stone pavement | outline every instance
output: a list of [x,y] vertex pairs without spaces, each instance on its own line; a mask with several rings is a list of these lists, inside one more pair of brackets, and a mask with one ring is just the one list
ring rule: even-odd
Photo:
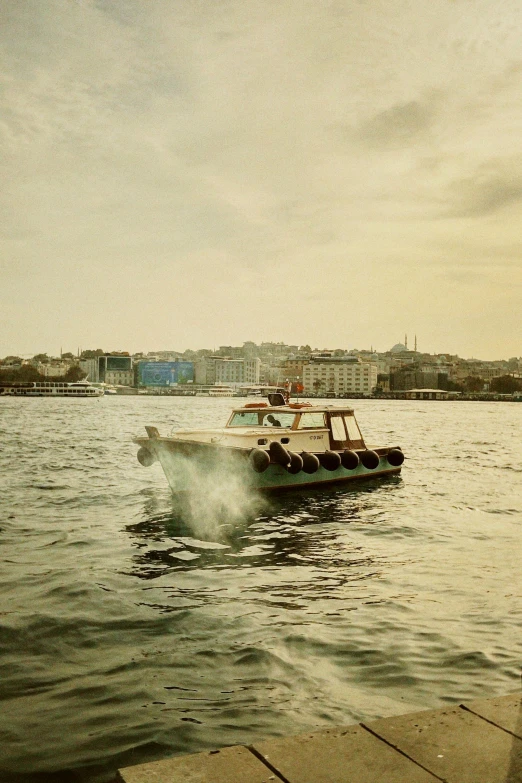
[[522,783],[522,694],[516,693],[502,697],[466,702],[457,707],[419,712],[290,737],[259,741],[248,747],[237,746],[144,764],[120,770],[119,775],[124,783],[416,783],[434,783],[441,780],[450,783]]

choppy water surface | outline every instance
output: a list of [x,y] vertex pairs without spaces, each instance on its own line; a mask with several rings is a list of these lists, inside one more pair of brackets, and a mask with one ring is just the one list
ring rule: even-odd
[[256,502],[247,496],[195,497],[191,506],[176,506],[159,465],[145,470],[137,463],[131,437],[151,423],[167,434],[173,427],[222,425],[233,402],[227,399],[106,397],[98,400],[0,399],[0,545],[2,550],[0,621],[0,769],[2,781],[40,779],[35,774],[74,769],[81,780],[108,780],[115,768],[154,758],[387,715],[516,690],[520,683],[521,641],[522,404],[355,401],[360,427],[370,443],[401,444],[407,456],[402,476],[329,491],[309,491]]

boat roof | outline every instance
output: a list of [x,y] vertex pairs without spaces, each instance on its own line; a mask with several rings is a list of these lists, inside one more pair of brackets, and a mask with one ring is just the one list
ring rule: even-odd
[[352,407],[335,405],[313,405],[305,403],[293,403],[277,406],[273,406],[266,404],[247,404],[246,405],[234,407],[233,412],[257,412],[255,411],[269,412],[276,411],[280,413],[307,413],[311,412],[315,413],[338,412],[353,414],[354,410]]

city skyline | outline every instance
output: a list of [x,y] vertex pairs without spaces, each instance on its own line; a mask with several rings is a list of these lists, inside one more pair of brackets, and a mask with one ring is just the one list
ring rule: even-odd
[[[417,347],[417,336],[414,337],[414,347],[408,344],[408,338],[405,334],[402,342],[395,343],[388,348],[382,350],[375,346],[361,347],[348,347],[344,348],[338,345],[322,346],[311,346],[302,342],[291,344],[280,340],[266,341],[267,345],[271,344],[290,348],[296,344],[300,348],[310,348],[310,352],[314,354],[344,350],[346,354],[352,351],[359,353],[373,353],[382,355],[392,353],[394,348],[403,345],[408,351],[417,353],[421,356],[438,356],[457,357],[463,361],[496,362],[506,362],[513,358],[522,359],[519,355],[495,357],[471,356],[465,356],[460,353],[451,353],[447,351],[437,351],[429,352]],[[217,354],[227,348],[241,349],[248,343],[254,342],[242,340],[236,345],[212,347],[206,346],[192,346],[183,350],[175,348],[160,348],[147,350],[129,351],[124,347],[113,347],[109,351],[99,346],[87,348],[78,347],[75,351],[61,348],[56,354],[49,351],[34,351],[23,354],[14,352],[0,356],[0,362],[9,356],[17,356],[25,361],[39,355],[45,355],[51,360],[61,359],[63,354],[71,354],[78,359],[84,351],[91,351],[102,350],[104,355],[123,353],[130,356],[141,356],[146,357],[161,354],[182,355],[186,352],[196,353],[200,351],[210,352]],[[255,344],[258,349],[262,344]]]
[[0,261],[0,356],[59,349],[65,332],[72,346],[125,346],[134,354],[146,345],[187,347],[238,343],[244,334],[257,343],[276,340],[282,331],[289,343],[389,347],[414,326],[423,352],[509,358],[520,354],[522,156],[519,151],[522,112],[521,5],[515,1],[409,0],[318,4],[308,0],[209,3],[125,0],[79,0],[75,2],[20,0],[2,10],[3,92],[0,99],[2,166]]

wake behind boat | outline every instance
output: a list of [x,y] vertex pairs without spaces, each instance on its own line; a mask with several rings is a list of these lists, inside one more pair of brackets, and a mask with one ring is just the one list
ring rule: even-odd
[[234,409],[225,427],[214,429],[180,429],[164,438],[154,426],[146,426],[147,437],[133,439],[140,447],[137,456],[140,463],[147,467],[159,460],[173,492],[183,491],[207,476],[230,472],[241,474],[251,487],[260,490],[276,490],[321,485],[399,473],[405,457],[398,446],[367,446],[359,428],[352,408],[329,405],[312,405],[308,403],[289,403],[282,393],[268,394],[269,402],[249,403]]

